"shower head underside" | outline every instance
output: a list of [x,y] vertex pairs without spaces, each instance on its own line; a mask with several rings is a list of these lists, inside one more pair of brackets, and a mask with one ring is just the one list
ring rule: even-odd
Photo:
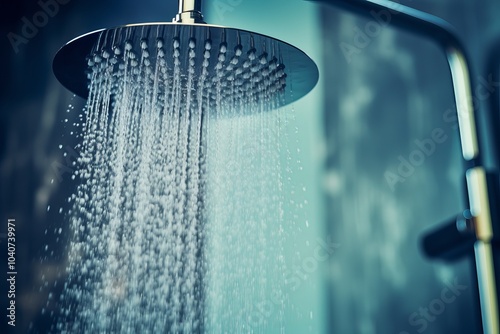
[[107,66],[111,72],[130,71],[146,68],[152,76],[161,71],[168,78],[180,73],[184,86],[189,77],[196,78],[196,84],[189,87],[203,92],[207,107],[214,108],[222,101],[230,99],[234,105],[256,102],[268,105],[263,109],[273,109],[296,101],[312,90],[318,80],[318,70],[316,65],[304,52],[285,42],[260,34],[237,29],[198,23],[148,23],[122,26],[105,30],[100,30],[83,35],[69,42],[58,51],[53,62],[53,70],[56,77],[64,86],[75,94],[84,98],[88,98],[90,77],[97,66]]

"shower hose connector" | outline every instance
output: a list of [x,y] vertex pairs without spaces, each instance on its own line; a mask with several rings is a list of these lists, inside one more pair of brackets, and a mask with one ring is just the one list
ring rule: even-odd
[[199,23],[204,24],[203,16],[201,10],[201,0],[179,0],[179,11],[173,20],[173,22],[180,23],[186,23],[190,24],[195,23]]

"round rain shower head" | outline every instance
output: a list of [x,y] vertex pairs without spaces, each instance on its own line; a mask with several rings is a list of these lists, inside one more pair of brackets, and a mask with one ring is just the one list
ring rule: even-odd
[[214,25],[191,23],[148,23],[122,26],[110,29],[91,32],[74,39],[61,48],[56,55],[53,62],[53,71],[58,80],[68,89],[80,97],[87,98],[89,93],[89,83],[96,66],[108,66],[112,73],[140,68],[146,66],[153,75],[159,71],[171,76],[179,72],[185,81],[189,75],[197,76],[199,83],[195,89],[203,91],[210,107],[215,106],[217,101],[231,98],[232,102],[265,101],[271,97],[274,101],[267,108],[276,108],[296,101],[311,91],[318,81],[318,70],[313,60],[299,49],[285,42],[257,33]]

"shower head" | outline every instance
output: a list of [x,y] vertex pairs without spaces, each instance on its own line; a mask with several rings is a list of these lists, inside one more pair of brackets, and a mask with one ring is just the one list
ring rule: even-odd
[[125,25],[119,27],[91,32],[74,39],[61,48],[56,55],[53,62],[53,70],[56,77],[65,87],[80,97],[87,98],[89,93],[89,80],[96,66],[110,65],[117,71],[135,67],[148,66],[151,72],[161,71],[172,78],[177,70],[186,82],[189,73],[198,79],[197,89],[201,89],[211,108],[222,99],[231,99],[233,103],[274,99],[266,109],[276,108],[296,101],[312,90],[318,79],[318,69],[313,60],[299,49],[285,42],[261,34],[243,30],[207,24],[203,22],[200,1],[180,1],[179,3],[179,13],[172,23],[152,23]]

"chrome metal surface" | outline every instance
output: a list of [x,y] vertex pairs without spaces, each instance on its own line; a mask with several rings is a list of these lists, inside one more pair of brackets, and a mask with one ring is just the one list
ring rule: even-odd
[[[111,53],[115,45],[122,45],[125,41],[129,41],[138,49],[142,39],[149,40],[153,45],[157,38],[162,38],[165,45],[166,58],[173,59],[168,53],[172,51],[172,40],[177,39],[180,45],[182,66],[186,69],[189,62],[187,52],[181,52],[187,49],[191,39],[197,41],[195,49],[197,66],[200,67],[204,60],[205,42],[209,40],[213,46],[212,55],[210,59],[210,71],[209,76],[214,77],[222,72],[230,80],[230,70],[236,71],[238,66],[242,71],[250,71],[250,68],[244,68],[244,59],[248,59],[253,51],[256,57],[251,63],[260,66],[259,72],[267,73],[264,65],[258,65],[259,57],[266,57],[269,62],[274,61],[278,64],[285,74],[282,78],[283,88],[281,101],[277,107],[291,103],[299,99],[311,91],[318,81],[318,69],[313,60],[302,51],[288,43],[257,33],[237,29],[204,24],[147,23],[122,26],[111,29],[91,32],[74,39],[61,48],[56,55],[53,62],[53,71],[58,80],[68,89],[77,95],[86,98],[88,93],[88,81],[87,74],[89,57],[98,49],[108,49]],[[242,60],[236,65],[232,65],[231,60],[237,53],[241,53]],[[217,52],[222,45],[226,50],[224,56],[225,60],[221,62]],[[219,61],[222,65],[221,71],[215,67]],[[254,81],[252,84],[247,86],[255,87]]]
[[202,8],[202,0],[179,0],[179,12],[173,20],[173,22],[182,23],[206,23],[203,21]]

